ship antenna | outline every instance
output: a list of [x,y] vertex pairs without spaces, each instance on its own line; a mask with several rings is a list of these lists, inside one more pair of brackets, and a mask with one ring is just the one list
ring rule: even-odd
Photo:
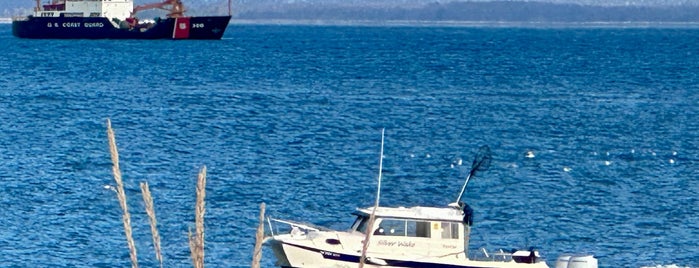
[[232,15],[232,11],[231,6],[232,8],[231,4],[231,0],[228,0],[228,15],[230,16]]
[[485,171],[489,168],[492,157],[490,148],[486,145],[484,145],[479,148],[479,150],[474,159],[469,173],[466,178],[465,182],[456,200],[455,204],[460,206],[459,203],[464,193],[468,183],[471,178],[474,177],[477,171]]
[[383,128],[381,134],[381,144],[380,155],[379,168],[377,189],[375,203],[371,214],[369,220],[368,225],[366,229],[366,235],[365,237],[361,255],[359,262],[359,268],[363,268],[364,263],[366,258],[366,252],[368,248],[370,237],[373,232],[373,226],[375,219],[375,214],[379,204],[381,186],[382,172],[382,164],[384,148],[384,138],[385,128]]

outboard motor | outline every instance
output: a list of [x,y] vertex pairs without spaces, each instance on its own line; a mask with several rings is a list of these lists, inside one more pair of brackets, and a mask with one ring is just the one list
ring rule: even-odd
[[531,249],[529,250],[519,250],[515,251],[512,255],[512,259],[517,263],[537,263],[540,258],[538,251],[534,250],[535,249]]
[[459,205],[462,207],[464,216],[463,217],[463,222],[467,224],[468,226],[472,226],[473,224],[473,209],[467,204],[463,202],[459,202]]
[[563,255],[558,258],[556,262],[555,268],[598,268],[598,260],[591,255],[577,256],[567,255]]

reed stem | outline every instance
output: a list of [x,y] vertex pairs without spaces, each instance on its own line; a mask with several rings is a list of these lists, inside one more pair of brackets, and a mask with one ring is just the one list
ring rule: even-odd
[[138,262],[136,248],[132,235],[130,215],[128,209],[126,197],[119,165],[119,159],[118,152],[115,140],[115,135],[111,125],[111,121],[107,118],[107,131],[111,157],[113,165],[113,173],[117,186],[117,196],[124,215],[122,216],[125,233],[129,249],[130,257],[133,268],[138,268]]
[[149,217],[151,230],[153,241],[154,248],[156,255],[156,257],[160,264],[161,268],[163,267],[163,260],[161,251],[160,238],[159,233],[157,227],[157,221],[154,209],[153,201],[149,186],[147,182],[140,183],[140,186],[142,191],[146,212]]
[[195,210],[195,234],[191,234],[191,229],[189,233],[190,249],[194,268],[204,268],[204,224],[205,202],[206,169],[205,165],[200,171],[198,177],[196,191],[197,192]]
[[262,255],[262,245],[264,238],[264,222],[265,208],[265,204],[263,201],[260,205],[260,209],[259,224],[257,228],[256,237],[256,241],[253,254],[253,258],[251,266],[253,268],[260,268],[260,263]]

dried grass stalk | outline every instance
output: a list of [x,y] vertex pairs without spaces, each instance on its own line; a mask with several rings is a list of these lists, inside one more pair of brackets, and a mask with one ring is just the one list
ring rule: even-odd
[[264,224],[265,206],[264,202],[260,204],[260,209],[259,224],[257,228],[256,237],[256,241],[253,254],[253,258],[251,266],[253,268],[260,268],[260,263],[262,255],[262,245],[264,238]]
[[138,268],[138,261],[135,243],[133,239],[130,219],[130,215],[128,211],[127,202],[120,170],[118,152],[115,140],[115,135],[111,125],[111,121],[107,118],[107,131],[111,157],[113,165],[113,173],[117,186],[117,196],[123,212],[123,223],[131,260],[133,268]]
[[198,243],[193,235],[190,226],[188,233],[188,239],[190,250],[190,256],[192,260],[193,267],[198,268],[196,267],[200,267],[203,265],[199,259],[198,248]]
[[156,255],[156,257],[160,264],[161,268],[163,267],[163,260],[161,250],[160,240],[159,233],[157,227],[157,222],[155,213],[154,209],[152,196],[147,181],[140,184],[142,192],[144,202],[147,215],[149,216],[154,248]]
[[370,215],[370,218],[366,229],[366,233],[360,257],[360,259],[358,264],[358,268],[363,268],[366,261],[366,256],[372,235],[375,221],[375,214],[376,208],[374,208],[374,209]]
[[195,210],[195,234],[193,235],[189,233],[190,248],[193,264],[195,268],[204,268],[204,224],[205,202],[206,169],[205,165],[200,171],[198,177],[196,191],[197,192]]

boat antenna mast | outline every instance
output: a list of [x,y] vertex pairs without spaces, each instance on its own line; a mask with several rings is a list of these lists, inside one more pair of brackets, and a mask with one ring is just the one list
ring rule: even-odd
[[380,195],[382,175],[382,162],[384,154],[384,137],[385,129],[382,129],[381,136],[381,145],[379,167],[378,180],[376,196],[375,203],[371,214],[369,220],[368,225],[366,229],[366,234],[363,245],[359,262],[359,268],[363,268],[366,258],[366,253],[368,249],[369,244],[371,235],[373,232],[373,227],[375,219],[375,213],[379,206]]
[[472,165],[460,192],[458,196],[454,205],[461,207],[460,202],[467,186],[467,185],[471,178],[475,176],[477,171],[485,171],[489,168],[492,157],[490,148],[486,145],[482,145],[479,149],[472,163]]

